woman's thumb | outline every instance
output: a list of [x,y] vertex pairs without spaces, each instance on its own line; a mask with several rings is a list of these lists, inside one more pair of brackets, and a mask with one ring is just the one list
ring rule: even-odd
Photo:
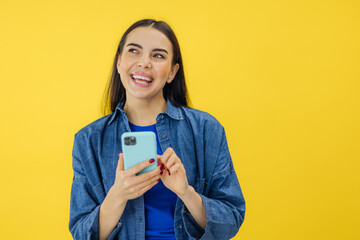
[[118,171],[124,170],[124,166],[123,155],[124,154],[120,153],[119,156],[117,168],[117,172]]

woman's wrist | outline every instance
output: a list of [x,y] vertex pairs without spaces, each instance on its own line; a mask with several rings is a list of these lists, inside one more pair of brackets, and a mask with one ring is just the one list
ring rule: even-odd
[[190,185],[188,185],[188,186],[184,192],[185,193],[179,194],[177,194],[178,196],[184,203],[192,199],[193,199],[194,195],[195,193],[196,195],[196,192],[192,186]]
[[127,201],[122,200],[117,196],[116,192],[113,187],[111,187],[103,202],[100,207],[99,218],[99,239],[107,239],[111,232],[112,232],[116,225],[119,221],[122,215],[126,205]]
[[109,199],[109,202],[111,202],[111,205],[116,207],[117,208],[123,207],[127,202],[127,200],[122,198],[123,197],[119,196],[114,187],[115,186],[112,186],[109,191],[106,197],[107,198]]

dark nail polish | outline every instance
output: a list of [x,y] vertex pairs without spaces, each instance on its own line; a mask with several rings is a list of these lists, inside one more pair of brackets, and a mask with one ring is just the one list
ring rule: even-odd
[[154,159],[150,159],[149,162],[150,163],[152,163],[156,161]]
[[167,170],[168,172],[169,177],[171,174],[169,170]]
[[160,177],[157,181],[159,182],[161,180]]
[[163,173],[163,171],[161,171],[160,174],[161,176]]

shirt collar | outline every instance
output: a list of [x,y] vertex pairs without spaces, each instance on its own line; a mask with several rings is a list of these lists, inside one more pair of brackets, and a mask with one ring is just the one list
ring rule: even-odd
[[[167,108],[165,112],[159,114],[159,115],[164,114],[168,115],[169,117],[174,119],[177,120],[182,120],[183,118],[181,110],[181,108],[175,107],[168,99],[167,102]],[[120,102],[116,107],[114,112],[113,112],[111,117],[108,123],[109,126],[114,120],[118,114],[126,114],[126,113],[123,109],[124,103],[126,102]]]

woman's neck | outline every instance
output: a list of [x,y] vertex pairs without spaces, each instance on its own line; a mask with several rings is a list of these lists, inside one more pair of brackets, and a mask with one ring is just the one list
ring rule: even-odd
[[166,111],[167,105],[167,104],[164,98],[163,98],[156,101],[149,101],[145,99],[127,99],[124,108],[125,111],[129,121],[134,124],[137,125],[142,126],[146,126],[151,125],[156,123],[156,118],[159,113]]

